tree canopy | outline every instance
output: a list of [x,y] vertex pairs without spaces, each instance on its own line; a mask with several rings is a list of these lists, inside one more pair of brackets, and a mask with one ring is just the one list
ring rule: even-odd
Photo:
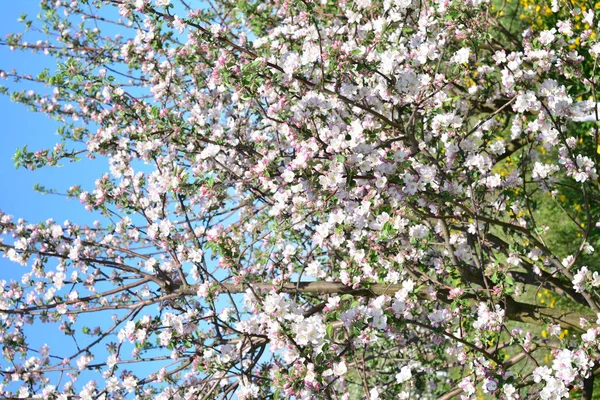
[[[1,396],[5,398],[84,399],[385,399],[450,398],[555,399],[594,396],[594,376],[600,372],[600,260],[593,249],[600,246],[599,111],[597,91],[599,42],[596,4],[559,0],[548,2],[471,0],[249,0],[81,0],[42,0],[38,17],[22,16],[23,30],[0,39],[1,45],[56,61],[56,67],[32,75],[18,70],[0,70],[3,94],[60,122],[60,141],[51,149],[18,149],[15,165],[34,170],[89,158],[105,161],[106,171],[91,188],[78,181],[64,194],[103,216],[93,225],[53,221],[28,221],[0,212],[0,253],[23,268],[22,279],[0,281]],[[31,329],[56,329],[70,340],[70,346],[32,348],[27,333]]]

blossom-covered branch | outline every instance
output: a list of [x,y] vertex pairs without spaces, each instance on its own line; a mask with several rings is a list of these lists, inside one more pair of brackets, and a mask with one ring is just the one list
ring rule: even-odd
[[[600,197],[596,85],[598,52],[596,11],[555,0],[542,27],[527,26],[506,3],[482,0],[241,1],[210,1],[199,6],[180,0],[94,0],[78,2],[42,0],[39,20],[23,16],[24,32],[7,35],[0,45],[56,60],[57,67],[32,76],[18,70],[0,71],[0,77],[11,82],[0,92],[61,122],[60,142],[50,149],[18,149],[14,163],[32,170],[87,158],[106,160],[105,174],[72,186],[64,195],[103,215],[93,226],[67,221],[28,222],[3,212],[0,216],[0,253],[24,268],[21,281],[3,280],[0,291],[0,329],[4,360],[0,396],[56,399],[297,398],[473,398],[481,393],[508,400],[524,398],[560,399],[578,391],[591,399],[598,362],[600,281],[595,248],[600,244]],[[32,348],[27,332],[45,325],[58,327],[71,349]]]

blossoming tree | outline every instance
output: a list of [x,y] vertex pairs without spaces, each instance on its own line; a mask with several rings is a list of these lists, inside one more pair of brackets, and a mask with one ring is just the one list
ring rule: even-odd
[[[2,45],[54,57],[58,67],[33,76],[2,70],[0,77],[25,86],[24,90],[4,89],[13,99],[61,121],[61,141],[53,149],[16,152],[17,165],[33,169],[87,157],[106,159],[107,173],[97,178],[93,191],[74,185],[67,194],[105,217],[92,226],[63,223],[26,221],[1,213],[2,255],[24,267],[21,281],[1,281],[0,334],[3,352],[1,396],[55,399],[371,398],[472,398],[482,394],[499,399],[592,397],[599,356],[600,278],[594,256],[599,227],[597,56],[600,52],[595,11],[554,0],[544,30],[522,28],[501,5],[484,0],[210,1],[194,4],[181,0],[42,0],[39,20],[22,17],[27,32],[6,36]],[[73,348],[32,348],[25,331],[54,325],[73,342]],[[559,247],[553,237],[558,222],[573,225],[576,234]],[[39,91],[28,90],[38,82],[47,86]],[[542,304],[542,291],[555,299]],[[539,214],[551,208],[552,218]]]

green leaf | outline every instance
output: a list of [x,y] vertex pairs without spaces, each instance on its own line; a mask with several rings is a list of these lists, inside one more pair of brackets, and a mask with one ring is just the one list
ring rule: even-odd
[[326,328],[326,333],[329,338],[332,338],[333,336],[333,326],[332,324],[328,324]]
[[494,272],[490,279],[491,279],[494,284],[498,283],[498,279],[499,280],[497,272]]
[[156,106],[152,106],[151,111],[150,113],[153,118],[158,119],[159,117],[160,111],[158,107]]

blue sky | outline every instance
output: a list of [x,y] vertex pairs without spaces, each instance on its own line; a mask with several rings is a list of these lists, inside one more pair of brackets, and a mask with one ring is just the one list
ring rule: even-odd
[[[86,159],[76,163],[66,163],[62,167],[45,168],[34,171],[15,168],[12,158],[16,149],[28,145],[29,150],[51,148],[60,140],[56,133],[59,124],[45,115],[29,111],[25,106],[11,101],[9,97],[0,95],[0,116],[2,120],[0,127],[0,210],[17,218],[23,218],[33,223],[53,218],[58,224],[68,220],[77,224],[91,224],[96,219],[100,219],[100,215],[87,212],[77,199],[68,199],[62,196],[41,194],[32,189],[36,183],[63,193],[72,185],[77,184],[87,189],[93,188],[94,181],[108,170],[107,159],[99,158],[93,161]],[[0,70],[9,71],[13,69],[35,75],[43,69],[48,68],[51,73],[56,69],[56,62],[39,54],[32,54],[19,51],[12,51],[0,45]],[[35,349],[47,343],[51,348],[51,355],[68,356],[74,353],[73,341],[60,333],[55,325],[38,324],[25,327],[30,346]],[[19,16],[25,12],[33,20],[38,12],[38,0],[23,0],[3,3],[0,15],[0,34],[3,38],[9,33],[23,31],[23,25],[18,22]],[[0,280],[20,280],[22,275],[31,270],[0,257]],[[111,315],[116,313],[111,311],[102,314],[88,315],[81,317],[76,327],[102,325],[111,322]],[[30,84],[16,85],[6,80],[0,80],[0,84],[13,89],[25,90],[31,88]],[[105,361],[107,355],[103,349],[103,344],[95,347],[96,363]],[[158,369],[155,363],[153,366],[126,367],[135,370],[142,378],[144,370],[153,372]],[[84,346],[93,339],[76,335],[80,345]],[[9,367],[8,363],[0,357],[0,370]],[[99,379],[97,373],[90,373],[86,378]],[[151,308],[144,310],[144,314],[152,312]],[[83,375],[80,382],[87,383],[86,379]],[[128,358],[128,350],[123,353]],[[53,267],[50,261],[48,268]]]
[[[100,216],[87,212],[78,200],[55,195],[43,195],[33,189],[34,184],[38,183],[61,192],[74,184],[80,184],[87,188],[92,187],[95,180],[107,169],[104,160],[84,160],[78,163],[68,163],[58,168],[45,168],[34,171],[15,168],[12,159],[16,149],[28,145],[30,150],[49,148],[58,142],[59,137],[55,133],[59,124],[45,115],[29,111],[25,106],[11,101],[9,97],[0,95],[0,117],[2,121],[0,128],[0,210],[7,213],[34,223],[51,218],[60,223],[67,220],[80,224],[90,224]],[[53,71],[56,64],[53,60],[40,54],[31,54],[20,51],[12,51],[0,45],[0,69],[7,71],[14,69],[34,74],[46,67]],[[52,349],[51,353],[65,356],[71,354],[73,349],[72,342],[59,333],[56,326],[35,324],[27,330],[30,344],[33,348],[38,348],[46,342]],[[0,17],[0,33],[4,38],[9,32],[22,32],[23,26],[16,21],[23,12],[34,18],[38,11],[38,0],[24,0],[3,2]],[[0,280],[18,280],[30,268],[20,266],[0,256]],[[12,88],[28,89],[27,84],[16,86],[9,81],[3,80],[0,84]],[[0,358],[0,369],[8,366]],[[101,357],[95,361],[103,361]]]
[[[30,150],[50,148],[60,141],[56,131],[60,124],[43,114],[31,112],[24,105],[10,101],[9,97],[0,95],[0,116],[2,123],[0,127],[0,210],[17,218],[22,218],[34,223],[52,218],[59,223],[69,220],[79,224],[91,224],[100,215],[87,212],[78,200],[56,195],[46,195],[36,192],[33,187],[37,183],[64,193],[72,184],[80,184],[87,188],[92,187],[95,180],[104,170],[104,160],[93,161],[87,160],[77,163],[66,163],[62,167],[46,168],[30,171],[23,168],[16,169],[12,158],[16,149],[27,145]],[[14,70],[35,74],[46,67],[53,71],[56,65],[53,60],[40,54],[32,54],[19,51],[12,51],[0,45],[0,69],[7,71]],[[38,0],[26,0],[4,3],[0,15],[0,34],[4,37],[11,32],[20,32],[24,28],[17,21],[20,15],[25,13],[32,17],[38,14]],[[29,271],[29,267],[22,267],[5,259],[0,257],[0,278],[8,281],[12,279],[19,280],[22,274]],[[27,89],[31,87],[26,84],[14,84],[4,79],[0,84],[12,88]]]
[[[76,201],[53,195],[41,195],[33,190],[34,183],[39,183],[62,191],[74,184],[79,183],[89,187],[94,181],[99,171],[99,164],[93,165],[89,161],[73,164],[67,164],[61,168],[46,168],[32,172],[24,169],[15,169],[12,157],[16,149],[28,145],[30,149],[40,149],[53,146],[59,139],[55,133],[58,124],[45,115],[31,112],[21,104],[13,103],[7,96],[0,96],[0,115],[2,122],[0,126],[0,208],[5,212],[34,222],[51,218],[61,222],[68,219],[74,222],[92,222],[93,216],[77,205]],[[0,68],[9,71],[14,68],[32,73],[39,72],[44,66],[54,70],[55,66],[52,60],[39,54],[29,54],[18,51],[11,51],[5,47],[0,47]],[[38,11],[38,2],[34,0],[3,2],[0,17],[0,34],[4,37],[8,32],[22,31],[22,25],[16,21],[23,12],[34,17]],[[13,87],[8,81],[0,81],[0,84]]]

